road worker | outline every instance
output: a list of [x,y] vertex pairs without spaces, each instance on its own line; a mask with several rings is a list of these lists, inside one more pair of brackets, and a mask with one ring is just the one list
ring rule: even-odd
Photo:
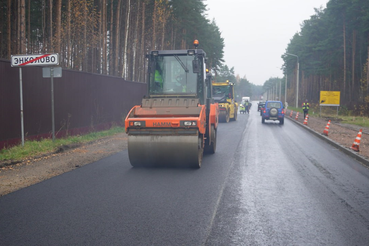
[[304,114],[304,120],[306,117],[306,115],[308,115],[309,108],[310,106],[307,99],[306,99],[304,103],[302,103],[302,107]]
[[246,111],[246,110],[243,104],[240,104],[240,113],[245,113]]
[[161,70],[158,65],[157,68],[155,71],[154,77],[155,85],[156,90],[161,91],[163,88],[163,80],[161,72]]
[[247,99],[244,104],[244,106],[248,114],[249,114],[249,103]]

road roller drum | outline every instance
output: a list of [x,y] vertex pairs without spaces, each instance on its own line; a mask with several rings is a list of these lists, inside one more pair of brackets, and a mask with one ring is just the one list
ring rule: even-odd
[[201,138],[200,141],[197,131],[193,134],[189,135],[176,135],[172,134],[164,135],[129,135],[128,140],[128,153],[131,164],[136,167],[145,166],[172,166],[181,167],[185,166],[200,167],[202,159],[202,153],[203,149],[201,145]]

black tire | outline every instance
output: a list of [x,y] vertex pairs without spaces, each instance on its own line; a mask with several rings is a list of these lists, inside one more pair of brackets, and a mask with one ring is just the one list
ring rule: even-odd
[[198,169],[201,168],[202,160],[204,151],[203,144],[203,139],[200,135],[199,137],[198,144],[198,159],[197,163],[192,163],[191,167],[194,168]]
[[266,123],[265,122],[265,118],[263,116],[262,118],[262,124]]
[[217,133],[217,130],[212,124],[211,129],[211,142],[210,144],[206,143],[207,145],[205,147],[204,152],[208,154],[214,154],[216,150]]
[[238,111],[236,109],[234,112],[234,118],[233,116],[232,121],[236,121],[237,119],[237,115]]
[[284,119],[282,118],[279,122],[280,125],[283,125],[284,123]]
[[228,111],[226,111],[226,115],[225,120],[226,123],[229,123],[230,119],[230,112]]

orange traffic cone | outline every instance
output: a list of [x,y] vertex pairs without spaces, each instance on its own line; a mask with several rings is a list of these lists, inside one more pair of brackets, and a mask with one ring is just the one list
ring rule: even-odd
[[351,148],[353,150],[357,152],[359,152],[359,146],[361,139],[362,133],[362,129],[360,129],[359,133],[357,135],[356,139],[355,139],[353,144]]
[[295,120],[298,120],[299,112],[297,112],[296,115]]
[[303,123],[305,125],[307,125],[308,121],[308,116],[307,114]]
[[291,110],[290,114],[290,118],[292,118],[293,110]]
[[323,132],[323,136],[324,135],[328,136],[329,126],[330,128],[330,122],[332,121],[329,120]]

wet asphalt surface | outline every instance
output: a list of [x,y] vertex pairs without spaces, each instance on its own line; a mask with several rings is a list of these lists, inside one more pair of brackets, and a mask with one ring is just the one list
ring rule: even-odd
[[272,120],[261,125],[261,119],[254,106],[250,115],[239,115],[238,121],[219,125],[217,149],[215,155],[204,155],[202,169],[176,168],[131,168],[127,150],[99,161],[5,196],[0,197],[0,245],[369,245],[369,169],[288,120],[282,126]]

